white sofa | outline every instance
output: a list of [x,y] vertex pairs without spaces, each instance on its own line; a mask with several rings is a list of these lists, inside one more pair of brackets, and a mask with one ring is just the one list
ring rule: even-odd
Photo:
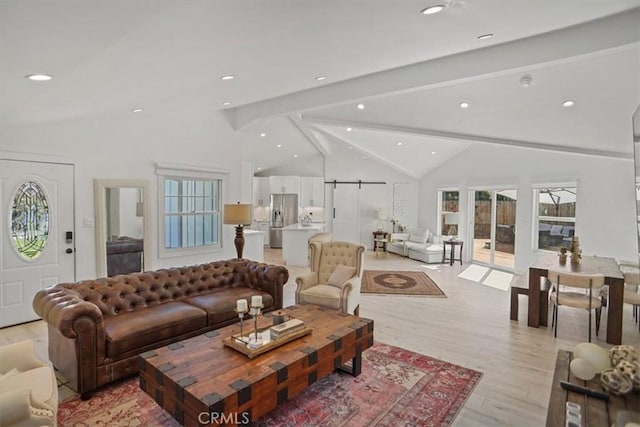
[[442,236],[435,236],[427,229],[413,229],[408,233],[392,233],[390,242],[387,245],[387,251],[393,253],[413,259],[422,261],[426,263],[441,263],[443,258],[444,249],[442,241]]

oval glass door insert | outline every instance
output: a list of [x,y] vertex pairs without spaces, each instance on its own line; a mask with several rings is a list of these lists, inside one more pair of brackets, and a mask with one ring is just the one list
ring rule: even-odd
[[29,181],[22,184],[16,191],[11,208],[9,229],[12,242],[19,255],[24,259],[29,261],[34,260],[41,254],[47,242],[49,236],[50,222],[49,223],[50,216],[49,205],[45,194],[43,190],[36,182]]

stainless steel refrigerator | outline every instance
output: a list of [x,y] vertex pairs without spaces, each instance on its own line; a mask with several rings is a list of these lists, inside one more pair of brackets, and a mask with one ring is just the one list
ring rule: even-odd
[[271,214],[270,233],[270,248],[282,248],[282,231],[284,227],[298,222],[298,194],[271,194],[270,199],[270,210]]

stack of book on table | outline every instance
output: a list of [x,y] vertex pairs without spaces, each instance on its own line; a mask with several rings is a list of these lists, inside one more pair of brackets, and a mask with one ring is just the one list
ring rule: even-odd
[[292,319],[282,323],[274,326],[270,328],[271,339],[274,340],[284,337],[288,335],[299,331],[305,328],[305,324],[302,320],[296,319]]

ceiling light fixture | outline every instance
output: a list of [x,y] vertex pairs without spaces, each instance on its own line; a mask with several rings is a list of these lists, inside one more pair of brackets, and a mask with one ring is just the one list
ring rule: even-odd
[[266,135],[266,133],[261,133],[260,135],[261,137],[265,137]]
[[47,74],[30,74],[25,76],[25,78],[26,78],[33,81],[47,81],[51,80],[54,76]]
[[282,146],[282,144],[277,144],[277,148],[281,148]]
[[236,77],[233,75],[225,75],[220,77],[221,80],[232,80]]
[[293,157],[296,158],[299,156],[296,154],[294,154]]
[[224,106],[228,106],[232,104],[229,102],[223,102],[222,105]]
[[137,113],[141,112],[144,110],[141,108],[134,108],[130,110],[132,111],[130,112]]
[[317,81],[322,81],[326,79],[326,77],[324,76],[318,76],[314,79]]
[[347,127],[346,130],[347,132],[351,132],[352,130],[352,128],[351,127]]
[[459,104],[460,108],[465,109],[467,109],[468,108],[470,104],[467,102],[462,102]]
[[262,170],[262,167],[257,167],[256,170]]
[[354,148],[351,146],[349,146],[348,149],[351,150]]
[[357,104],[357,108],[360,110],[361,110],[365,109],[365,105],[360,103],[361,104]]
[[404,144],[402,142],[398,142],[397,145],[397,146],[401,146]]
[[529,75],[524,75],[519,81],[520,86],[524,88],[527,88],[533,84],[533,80],[531,76]]
[[421,11],[422,14],[425,15],[430,15],[435,14],[442,11],[445,7],[444,5],[435,5],[426,8]]
[[492,33],[489,33],[485,34],[477,36],[478,41],[479,40],[483,40],[488,39],[493,37],[495,35]]
[[574,106],[574,101],[570,100],[566,100],[568,101],[564,101],[562,105],[564,106],[562,107],[570,107]]
[[432,151],[431,154],[434,155],[437,153],[434,151]]
[[367,159],[367,156],[364,156],[361,158],[366,159]]

